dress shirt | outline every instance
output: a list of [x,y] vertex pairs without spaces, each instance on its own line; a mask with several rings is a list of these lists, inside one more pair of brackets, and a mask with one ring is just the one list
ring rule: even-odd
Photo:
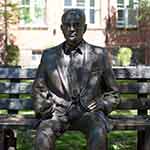
[[84,63],[84,44],[82,41],[79,45],[79,46],[74,49],[70,49],[66,46],[65,48],[65,44],[63,48],[64,50],[64,58],[66,63],[67,61],[67,76],[70,93],[70,95],[73,99],[74,98],[80,95],[81,86],[82,76],[82,70]]

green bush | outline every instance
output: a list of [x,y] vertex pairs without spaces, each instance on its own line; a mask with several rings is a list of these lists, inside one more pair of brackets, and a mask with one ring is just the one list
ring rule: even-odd
[[11,44],[6,47],[6,52],[7,50],[5,61],[7,65],[18,65],[19,59],[19,50],[18,46]]
[[121,47],[118,52],[117,57],[118,64],[122,66],[126,66],[130,65],[131,61],[132,54],[132,50],[130,48],[126,47]]
[[135,131],[112,131],[114,132],[110,132],[108,136],[109,150],[135,150],[136,144],[137,144],[136,139],[137,132]]
[[[135,150],[136,144],[136,131],[113,131],[108,134],[108,150]],[[86,141],[83,134],[82,134],[78,132],[67,132],[57,140],[56,145],[56,150],[86,150]],[[27,130],[17,131],[18,138],[17,139],[17,150],[34,150],[34,143],[35,135],[35,131]]]

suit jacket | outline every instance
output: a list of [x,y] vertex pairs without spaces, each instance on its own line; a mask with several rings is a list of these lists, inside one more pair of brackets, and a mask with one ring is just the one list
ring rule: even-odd
[[[80,83],[81,90],[80,95],[81,103],[86,107],[90,105],[90,104],[94,102],[102,104],[102,102],[105,106],[104,112],[111,112],[116,106],[119,102],[118,94],[116,94],[118,91],[116,83],[112,69],[108,59],[107,50],[101,47],[94,46],[84,41],[83,40],[81,49],[85,54],[85,62],[83,66],[79,69],[82,70],[81,79]],[[55,101],[63,106],[67,106],[70,100],[71,95],[70,94],[68,82],[66,72],[66,63],[64,57],[64,52],[63,47],[64,43],[63,43],[55,47],[44,50],[41,60],[41,62],[38,68],[36,78],[33,84],[33,100],[34,106],[36,113],[41,115],[45,115],[52,112],[52,108],[50,107],[53,103]]]

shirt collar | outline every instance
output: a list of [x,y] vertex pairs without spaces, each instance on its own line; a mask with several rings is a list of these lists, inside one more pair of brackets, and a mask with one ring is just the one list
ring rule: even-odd
[[72,49],[67,46],[66,47],[66,42],[64,42],[62,48],[65,54],[68,55],[73,54],[71,53],[75,54],[74,53],[76,54],[77,53],[82,55],[83,54],[83,50],[84,44],[85,43],[83,39],[78,46],[76,48]]

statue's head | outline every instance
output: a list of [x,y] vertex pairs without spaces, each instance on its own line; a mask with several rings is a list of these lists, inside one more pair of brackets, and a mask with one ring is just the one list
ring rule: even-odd
[[62,17],[62,21],[61,28],[67,43],[71,46],[73,46],[73,47],[80,43],[80,42],[82,39],[87,27],[86,23],[85,23],[86,21],[84,12],[80,9],[70,9],[68,10],[64,13]]

